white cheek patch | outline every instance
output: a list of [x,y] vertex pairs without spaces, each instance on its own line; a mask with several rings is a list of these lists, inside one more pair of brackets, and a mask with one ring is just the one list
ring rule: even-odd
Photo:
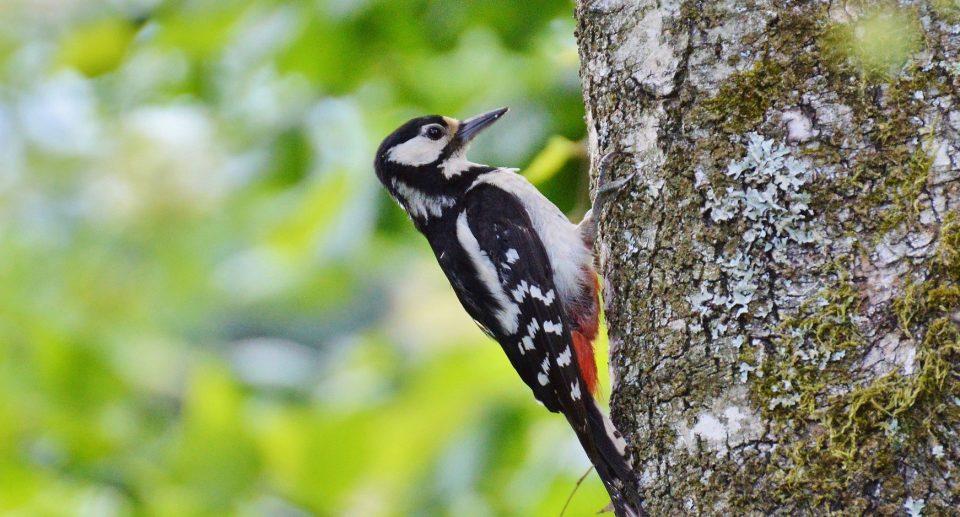
[[421,135],[393,147],[389,151],[387,155],[387,159],[393,162],[410,166],[420,166],[435,162],[440,156],[446,144],[447,139],[433,140]]

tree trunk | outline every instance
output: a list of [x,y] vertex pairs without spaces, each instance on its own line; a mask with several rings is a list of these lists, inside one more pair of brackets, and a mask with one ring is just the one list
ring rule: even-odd
[[652,515],[701,514],[946,514],[960,508],[960,24],[960,4],[952,0],[873,2],[870,7],[855,1],[679,1],[579,0],[576,12],[591,155],[595,163],[610,152],[606,181],[637,174],[602,210],[598,243],[611,345],[613,420],[630,439],[648,510]]

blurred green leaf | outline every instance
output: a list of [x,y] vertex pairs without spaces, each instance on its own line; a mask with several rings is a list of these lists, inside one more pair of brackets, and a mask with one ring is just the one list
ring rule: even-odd
[[524,175],[535,185],[543,183],[554,177],[571,158],[584,156],[585,150],[581,142],[573,142],[561,136],[552,136],[548,141],[546,146],[538,153],[523,171]]
[[[0,1],[0,327],[0,513],[7,515],[376,515],[462,515],[463,509],[495,515],[556,515],[586,462],[563,418],[538,407],[497,344],[482,337],[454,298],[426,243],[378,184],[370,162],[380,139],[408,118],[430,112],[462,117],[503,104],[514,109],[473,151],[476,160],[521,168],[566,210],[586,196],[582,165],[583,114],[570,0],[440,2],[436,0],[167,0],[159,2],[62,2],[43,10],[30,0]],[[604,488],[592,477],[575,498],[568,515],[591,513],[605,504]]]
[[74,68],[89,76],[97,76],[113,70],[122,63],[132,42],[140,27],[139,22],[118,18],[107,18],[73,28],[62,37],[60,43],[60,63],[64,66]]

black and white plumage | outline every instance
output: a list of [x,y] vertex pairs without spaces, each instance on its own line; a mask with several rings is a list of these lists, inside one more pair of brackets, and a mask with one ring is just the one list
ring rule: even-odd
[[484,331],[500,344],[515,369],[539,402],[551,411],[564,413],[609,492],[617,516],[643,515],[642,502],[622,437],[596,403],[596,369],[591,341],[596,337],[599,306],[592,251],[593,228],[590,220],[577,226],[515,170],[470,163],[464,155],[472,138],[507,112],[503,108],[463,121],[441,116],[420,117],[407,122],[384,140],[377,152],[375,167],[378,178],[429,242],[440,265],[464,308]]

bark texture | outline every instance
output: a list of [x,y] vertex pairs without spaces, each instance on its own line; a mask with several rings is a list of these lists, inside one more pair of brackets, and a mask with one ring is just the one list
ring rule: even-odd
[[599,246],[611,343],[612,419],[634,444],[635,461],[651,515],[702,514],[948,514],[960,507],[960,99],[960,4],[952,0],[883,2],[797,1],[679,1],[579,0],[576,11],[591,154],[595,160],[609,152],[609,181],[638,173],[601,214]]

